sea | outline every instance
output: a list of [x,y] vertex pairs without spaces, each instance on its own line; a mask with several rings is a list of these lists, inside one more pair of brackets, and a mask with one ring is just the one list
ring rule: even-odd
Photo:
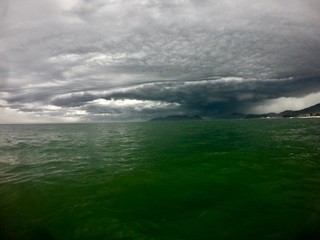
[[0,239],[17,240],[27,239],[58,240],[80,239],[173,240],[285,240],[320,239],[320,119],[249,119],[245,120],[233,120],[121,123],[0,125]]

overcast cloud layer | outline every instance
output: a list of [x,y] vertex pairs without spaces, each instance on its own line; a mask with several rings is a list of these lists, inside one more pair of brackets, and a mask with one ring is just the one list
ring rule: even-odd
[[244,112],[259,113],[303,108],[320,102],[320,2],[316,0],[233,0],[98,0],[0,0],[0,123],[39,122],[142,120],[173,114],[197,114],[211,118],[234,112]]

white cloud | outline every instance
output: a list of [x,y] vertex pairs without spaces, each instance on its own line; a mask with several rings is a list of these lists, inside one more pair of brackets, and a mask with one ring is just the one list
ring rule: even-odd
[[79,118],[78,117],[68,116],[69,115],[52,116],[41,113],[27,112],[20,111],[15,109],[5,108],[0,107],[0,124],[17,124],[21,123],[25,124],[42,123],[52,123],[61,122],[59,123],[68,122],[78,122]]
[[89,106],[91,104],[95,105],[95,104],[113,108],[124,110],[127,108],[131,108],[136,111],[141,111],[147,109],[169,108],[174,108],[179,106],[179,104],[177,103],[168,103],[160,101],[141,100],[133,99],[119,99],[117,100],[113,99],[109,100],[98,98],[100,99],[93,100],[92,102],[88,102]]
[[80,1],[81,0],[55,0],[64,11],[68,11],[72,9],[77,6],[78,3],[79,5]]
[[259,114],[275,112],[275,113],[279,113],[286,110],[300,110],[311,106],[319,103],[320,99],[320,92],[316,93],[310,94],[309,95],[302,97],[282,97],[274,99],[271,99],[263,101],[252,107],[247,110],[248,113],[252,113]]

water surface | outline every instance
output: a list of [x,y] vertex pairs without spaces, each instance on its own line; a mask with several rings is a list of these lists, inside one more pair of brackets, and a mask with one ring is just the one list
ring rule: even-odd
[[128,123],[90,124],[23,125],[0,125],[0,239],[180,239],[233,239],[237,240],[260,239],[320,239],[320,129],[319,119],[280,119],[276,120],[244,120]]

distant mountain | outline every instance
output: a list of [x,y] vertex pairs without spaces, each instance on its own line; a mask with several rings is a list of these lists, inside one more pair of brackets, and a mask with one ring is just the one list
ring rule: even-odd
[[[319,116],[320,118],[320,103],[313,106],[303,109],[295,111],[291,110],[287,110],[277,114],[277,113],[255,114],[233,113],[227,116],[222,116],[215,118],[218,119],[222,119],[220,118],[227,119],[244,119],[265,118],[276,118],[297,117],[302,117]],[[191,116],[185,115],[171,115],[164,117],[160,117],[149,120],[150,121],[179,121],[200,120],[204,120],[203,118],[198,115]]]
[[201,118],[201,117],[197,115],[193,116],[183,115],[169,115],[171,116],[161,117],[156,118],[149,120],[152,121],[181,121],[198,120],[203,120],[203,118]]
[[231,114],[226,118],[231,119],[240,119],[259,118],[274,118],[293,117],[297,117],[316,116],[320,116],[320,104],[316,104],[316,105],[303,109],[295,111],[291,110],[287,110],[282,112],[278,114],[276,113],[256,114],[251,114],[233,113]]
[[278,115],[280,114],[274,113],[268,113],[264,114],[248,114],[247,113],[246,118],[273,118],[282,117]]
[[235,112],[226,117],[228,119],[243,119],[247,117],[247,114],[239,113]]
[[310,115],[320,115],[320,103],[313,106],[303,109],[297,111],[293,111],[289,110],[279,113],[280,116],[285,117],[294,117]]
[[278,116],[280,115],[275,113],[259,114],[249,114],[237,113],[233,113],[226,117],[228,119],[243,119],[260,118],[278,118],[283,116]]

